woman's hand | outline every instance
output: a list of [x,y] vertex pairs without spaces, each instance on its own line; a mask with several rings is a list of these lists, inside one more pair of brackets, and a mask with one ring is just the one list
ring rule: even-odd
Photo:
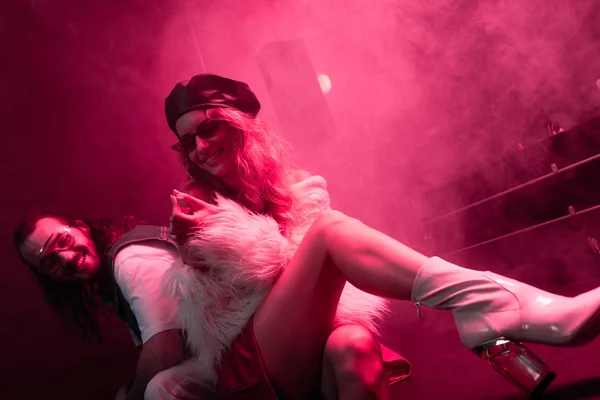
[[[175,236],[179,244],[184,244],[190,234],[199,227],[206,217],[215,213],[218,211],[218,207],[212,204],[208,203],[193,196],[174,190],[171,196],[172,208],[172,214],[170,221],[169,233]],[[182,208],[186,208],[185,212]]]

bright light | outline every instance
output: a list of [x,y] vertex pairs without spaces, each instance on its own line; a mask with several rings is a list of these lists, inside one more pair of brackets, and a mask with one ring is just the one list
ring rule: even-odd
[[330,78],[325,74],[319,74],[317,77],[320,86],[323,93],[326,94],[330,91],[332,86]]

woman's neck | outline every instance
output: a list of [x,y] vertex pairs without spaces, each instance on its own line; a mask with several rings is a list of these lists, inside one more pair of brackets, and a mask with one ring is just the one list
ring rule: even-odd
[[237,194],[241,192],[243,188],[243,183],[238,174],[232,173],[231,173],[226,176],[222,177],[221,180],[229,191],[234,194]]

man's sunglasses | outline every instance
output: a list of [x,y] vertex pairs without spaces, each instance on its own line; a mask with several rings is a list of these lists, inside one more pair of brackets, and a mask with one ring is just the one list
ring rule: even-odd
[[65,226],[62,233],[58,234],[55,240],[53,241],[54,245],[50,252],[46,247],[47,243],[39,250],[40,260],[39,272],[46,273],[50,273],[57,269],[61,262],[58,257],[59,253],[64,251],[71,250],[75,243],[74,234],[69,226]]

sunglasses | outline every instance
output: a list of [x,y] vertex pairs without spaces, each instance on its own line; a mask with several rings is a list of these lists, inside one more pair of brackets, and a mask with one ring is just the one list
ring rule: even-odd
[[205,138],[209,137],[216,132],[216,129],[225,121],[217,120],[211,120],[207,119],[200,123],[197,127],[195,132],[186,134],[180,137],[178,142],[171,147],[171,149],[180,153],[189,153],[195,149],[196,145],[196,137]]
[[[65,226],[62,233],[54,240],[54,247],[50,254],[43,256],[40,261],[39,271],[45,273],[50,273],[59,267],[60,261],[58,257],[58,253],[72,249],[75,243],[75,239],[72,231],[69,226]],[[45,245],[40,251],[40,255],[44,255]]]

